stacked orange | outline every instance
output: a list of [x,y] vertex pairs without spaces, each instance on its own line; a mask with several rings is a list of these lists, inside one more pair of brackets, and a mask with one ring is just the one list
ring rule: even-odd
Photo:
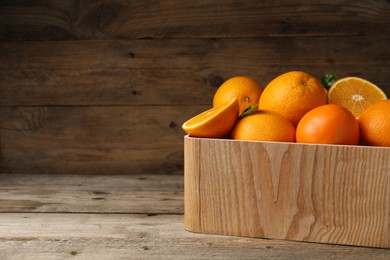
[[381,146],[390,147],[390,99],[386,99],[375,103],[364,110],[361,114],[358,120],[360,128],[360,136],[361,144],[366,145]]
[[356,77],[346,77],[336,81],[330,88],[328,92],[328,104],[336,104],[346,108],[353,114],[357,121],[359,126],[359,144],[377,146],[390,146],[390,100],[388,100],[385,93],[376,85],[364,79]]
[[301,71],[292,71],[280,75],[275,78],[263,89],[254,79],[244,76],[234,77],[224,82],[215,93],[213,100],[214,107],[189,120],[183,124],[183,128],[190,136],[216,138],[231,138],[239,140],[290,142],[324,144],[365,145],[390,146],[390,101],[381,89],[369,81],[355,77],[346,77],[333,82],[328,91],[323,87],[320,81],[313,76]]

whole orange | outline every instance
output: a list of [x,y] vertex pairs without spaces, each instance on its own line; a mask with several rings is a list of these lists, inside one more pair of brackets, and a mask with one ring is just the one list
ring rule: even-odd
[[281,75],[272,80],[265,88],[259,100],[259,109],[271,110],[279,113],[287,118],[296,126],[301,118],[309,111],[316,107],[326,104],[327,100],[327,94],[325,89],[317,79],[309,74],[299,71],[291,71]]
[[237,76],[231,78],[227,80],[219,87],[214,95],[213,102],[213,107],[218,106],[227,102],[233,99],[233,98],[237,98],[239,105],[239,116],[247,108],[257,103],[263,90],[263,88],[254,79],[244,76]]
[[357,120],[349,110],[341,106],[333,104],[329,104],[317,107],[305,114],[297,125],[296,134],[296,142],[301,143],[331,144],[357,145],[359,141],[359,126]]
[[246,116],[237,123],[233,129],[232,136],[233,139],[242,140],[269,141],[284,142],[295,142],[295,128],[289,120],[281,115],[277,113],[272,111],[258,110]]
[[361,134],[361,143],[365,145],[381,146],[390,147],[390,100],[388,99],[373,104],[364,110],[361,114],[358,120],[359,125]]

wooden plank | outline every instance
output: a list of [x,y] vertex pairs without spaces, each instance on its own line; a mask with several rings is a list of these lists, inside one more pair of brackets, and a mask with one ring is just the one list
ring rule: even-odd
[[86,106],[82,107],[4,107],[0,109],[1,135],[1,173],[102,173],[130,174],[146,172],[168,174],[183,174],[183,137],[185,133],[181,128],[182,123],[192,116],[206,109],[206,106],[101,106],[95,107]]
[[[304,241],[390,248],[390,233],[388,229],[390,206],[389,201],[390,179],[390,149],[385,147],[372,147],[337,145],[316,145],[269,142],[257,142],[192,138],[186,137],[186,149],[193,149],[185,152],[189,159],[185,161],[185,174],[192,182],[185,182],[185,202],[191,205],[186,205],[185,213],[193,214],[187,219],[195,220],[195,224],[185,222],[186,226],[191,231],[214,234],[236,235]],[[196,211],[187,211],[187,208],[200,208]]]
[[237,237],[197,234],[184,231],[183,226],[183,216],[177,215],[153,215],[139,214],[135,215],[129,214],[39,214],[26,213],[22,214],[0,214],[0,258],[5,259],[52,259],[74,257],[86,259],[126,259],[130,257],[136,259],[231,259],[306,259],[309,255],[311,259],[388,259],[390,255],[390,250],[369,248],[292,242],[276,240],[267,240]]
[[116,41],[16,42],[0,42],[0,56],[2,60],[0,64],[0,105],[167,105],[179,105],[210,104],[215,91],[225,79],[238,75],[246,75],[254,78],[263,86],[278,75],[291,70],[303,70],[319,78],[322,74],[330,72],[343,76],[352,75],[364,77],[381,87],[390,97],[390,86],[386,75],[390,68],[390,50],[388,44],[390,36],[360,36],[358,37],[310,37],[270,38],[204,39]]
[[88,177],[84,175],[28,174],[0,174],[0,212],[7,213],[29,212],[50,213],[132,213],[155,214],[183,214],[183,176],[146,174],[128,175],[129,176],[112,174],[106,175],[100,175]]
[[202,230],[200,217],[201,213],[200,194],[200,188],[201,168],[197,167],[199,164],[195,163],[201,155],[193,151],[200,151],[199,142],[192,142],[188,138],[184,138],[184,156],[185,160],[184,171],[185,176],[184,180],[185,192],[185,200],[184,202],[185,206],[184,210],[185,214],[184,225],[187,230]]
[[106,39],[170,38],[251,37],[297,35],[368,35],[388,34],[390,30],[390,6],[387,0],[367,1],[350,1],[346,0],[330,1],[321,0],[314,3],[297,0],[286,2],[280,0],[272,2],[249,0],[244,3],[231,0],[219,1],[182,1],[178,0],[170,1],[122,1],[118,0],[110,1],[74,1],[0,1],[0,39],[33,40]]

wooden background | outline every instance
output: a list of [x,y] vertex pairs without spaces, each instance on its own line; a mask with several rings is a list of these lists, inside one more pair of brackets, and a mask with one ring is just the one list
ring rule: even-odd
[[390,68],[390,0],[319,0],[312,4],[302,0],[278,1],[242,1],[228,0],[208,1],[166,0],[122,1],[118,0],[64,1],[12,1],[0,0],[0,173],[108,173],[127,174],[140,173],[183,174],[183,132],[180,126],[186,119],[211,106],[213,93],[224,80],[236,75],[245,75],[255,78],[264,87],[273,77],[290,70],[302,70],[317,76],[330,72],[343,76],[352,75],[363,77],[378,85],[390,96],[389,72]]

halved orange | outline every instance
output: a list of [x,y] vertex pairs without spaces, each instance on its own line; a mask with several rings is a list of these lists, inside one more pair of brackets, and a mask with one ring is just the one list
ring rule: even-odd
[[223,138],[229,135],[233,128],[237,120],[239,113],[239,104],[237,98],[233,98],[233,99],[221,105],[214,107],[199,114],[190,119],[183,124],[182,127],[185,132],[191,136],[196,137],[219,138]]
[[364,79],[357,77],[346,77],[336,81],[330,88],[327,96],[329,104],[335,104],[340,105],[346,108],[357,118],[359,117],[363,110],[364,110],[371,105],[379,101],[387,99],[386,95],[379,87],[372,83]]

